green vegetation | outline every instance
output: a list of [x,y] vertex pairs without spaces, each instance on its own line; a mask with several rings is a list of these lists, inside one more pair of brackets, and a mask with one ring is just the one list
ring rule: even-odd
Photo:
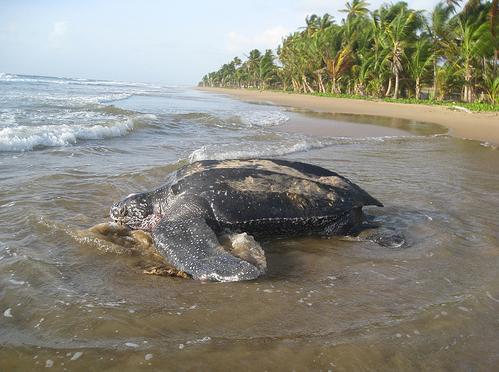
[[304,27],[284,38],[275,55],[271,49],[262,53],[256,49],[250,51],[244,63],[238,56],[217,71],[204,75],[200,86],[267,89],[345,98],[376,99],[408,103],[440,104],[450,106],[457,105],[473,111],[499,111],[499,95],[497,22],[498,0],[469,0],[459,9],[460,0],[448,0],[438,3],[430,13],[409,8],[407,3],[385,4],[373,11],[369,11],[367,2],[363,0],[351,0],[342,11],[347,15],[338,25],[329,14],[308,16]]

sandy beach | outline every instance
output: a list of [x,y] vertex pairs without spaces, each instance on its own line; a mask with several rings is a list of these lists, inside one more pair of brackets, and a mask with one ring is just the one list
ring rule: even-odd
[[449,128],[449,134],[456,137],[477,140],[495,144],[499,144],[499,115],[495,113],[471,113],[450,109],[450,107],[407,104],[324,97],[296,94],[292,94],[269,91],[262,91],[238,89],[214,88],[198,88],[205,91],[229,95],[245,101],[259,101],[270,102],[277,105],[288,106],[301,109],[338,114],[356,114],[382,116],[438,124]]

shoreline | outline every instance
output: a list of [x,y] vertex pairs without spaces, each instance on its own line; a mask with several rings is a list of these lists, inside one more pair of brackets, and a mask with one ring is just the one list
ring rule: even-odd
[[319,112],[335,114],[354,114],[380,116],[438,124],[448,128],[448,134],[455,137],[480,141],[499,145],[499,114],[494,112],[482,113],[469,113],[452,110],[444,106],[438,106],[398,103],[360,100],[354,99],[324,97],[302,94],[229,88],[218,88],[196,87],[196,89],[207,92],[229,95],[244,101],[264,101],[281,106],[291,107]]

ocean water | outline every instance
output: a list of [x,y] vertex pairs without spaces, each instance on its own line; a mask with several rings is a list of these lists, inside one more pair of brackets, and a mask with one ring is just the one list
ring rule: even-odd
[[[0,370],[70,369],[173,370],[211,369],[280,370],[493,370],[499,363],[499,270],[499,151],[492,145],[449,137],[443,128],[431,124],[376,117],[311,113],[261,102],[240,102],[229,97],[186,88],[136,83],[19,75],[1,73],[0,82]],[[85,229],[107,220],[109,205],[130,193],[158,188],[169,173],[195,160],[242,157],[278,157],[315,163],[345,175],[385,203],[385,207],[367,210],[381,223],[404,234],[410,243],[404,248],[383,248],[373,243],[340,238],[269,239],[261,243],[268,257],[268,274],[256,281],[236,283],[203,283],[185,279],[144,275],[150,256],[139,250],[96,239]]]

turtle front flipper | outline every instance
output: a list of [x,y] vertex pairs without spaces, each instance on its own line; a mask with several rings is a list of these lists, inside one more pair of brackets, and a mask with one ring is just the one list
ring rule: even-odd
[[193,205],[192,200],[187,204],[172,206],[165,218],[153,229],[152,234],[157,250],[176,268],[190,275],[195,279],[228,282],[254,279],[261,275],[263,271],[250,263],[234,256],[224,250],[219,242],[215,233],[207,222],[209,211],[200,204]]

